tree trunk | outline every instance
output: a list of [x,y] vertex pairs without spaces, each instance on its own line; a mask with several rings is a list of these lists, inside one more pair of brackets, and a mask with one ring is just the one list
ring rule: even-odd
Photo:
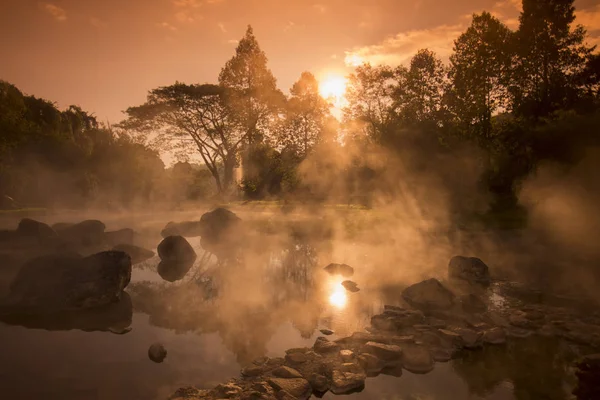
[[224,161],[224,172],[223,187],[224,191],[228,191],[231,187],[231,186],[234,181],[234,171],[236,163],[236,158],[235,154],[229,154]]

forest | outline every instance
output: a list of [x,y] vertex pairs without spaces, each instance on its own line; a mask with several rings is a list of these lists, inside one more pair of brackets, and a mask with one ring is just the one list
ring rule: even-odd
[[[600,109],[600,53],[587,44],[588,34],[576,21],[573,0],[524,0],[517,30],[512,30],[488,12],[473,15],[470,27],[455,40],[452,55],[446,63],[428,48],[418,51],[407,65],[360,65],[349,76],[341,119],[332,116],[332,104],[320,95],[318,81],[312,73],[304,71],[286,95],[279,87],[251,26],[221,70],[217,82],[197,84],[180,83],[149,90],[146,103],[129,107],[123,121],[112,126],[100,123],[92,113],[73,105],[61,112],[53,102],[25,94],[8,82],[0,80],[0,208],[40,207],[45,208],[129,208],[141,205],[171,206],[189,202],[224,202],[236,200],[282,200],[286,202],[354,204],[370,207],[411,197],[411,201],[431,203],[432,186],[451,212],[519,213],[521,184],[547,164],[567,173],[581,163],[599,143]],[[175,155],[178,162],[167,168],[160,156],[164,151]]]

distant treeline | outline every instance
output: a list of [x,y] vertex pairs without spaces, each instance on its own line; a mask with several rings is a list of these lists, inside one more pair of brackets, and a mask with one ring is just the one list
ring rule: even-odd
[[[474,193],[483,194],[487,209],[501,211],[517,208],[520,184],[546,162],[568,167],[579,163],[586,148],[598,145],[600,116],[600,54],[586,44],[587,33],[575,23],[573,0],[524,0],[518,29],[514,32],[487,11],[473,16],[471,25],[454,43],[454,51],[447,66],[430,49],[419,50],[407,65],[397,66],[361,64],[350,76],[341,122],[331,116],[332,105],[320,96],[318,82],[310,72],[304,72],[286,96],[279,88],[250,26],[214,84],[175,84],[150,90],[146,103],[127,109],[127,117],[117,128],[119,135],[98,127],[94,119],[75,107],[61,113],[47,102],[22,95],[5,83],[0,106],[2,173],[12,178],[2,182],[2,192],[16,197],[29,192],[23,187],[40,186],[38,172],[69,175],[69,183],[85,199],[93,193],[117,193],[129,202],[138,195],[148,200],[157,195],[163,167],[157,153],[148,149],[191,152],[203,159],[202,179],[193,184],[196,199],[214,194],[229,198],[241,195],[249,199],[280,198],[308,201],[360,202],[393,201],[400,196],[417,203],[430,202],[437,196],[425,187],[440,187],[444,203],[457,210],[474,206]],[[29,169],[18,172],[29,176],[10,175],[18,160],[28,160]],[[235,168],[243,169],[242,181],[235,180]],[[129,137],[141,138],[144,145],[134,143]],[[49,196],[59,195],[60,190],[49,191]]]

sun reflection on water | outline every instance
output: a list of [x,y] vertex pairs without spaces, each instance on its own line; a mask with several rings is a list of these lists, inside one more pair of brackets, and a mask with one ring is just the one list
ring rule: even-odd
[[332,281],[329,299],[329,303],[333,306],[339,309],[343,309],[346,305],[348,300],[346,290],[341,284],[341,280]]

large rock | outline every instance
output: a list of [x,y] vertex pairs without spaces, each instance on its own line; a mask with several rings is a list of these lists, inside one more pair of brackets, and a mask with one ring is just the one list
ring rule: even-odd
[[351,277],[354,273],[354,269],[350,266],[346,264],[342,264],[332,263],[323,268],[325,272],[326,272],[331,275],[339,275],[343,277]]
[[271,378],[267,381],[272,387],[278,391],[284,391],[298,399],[304,400],[309,399],[312,393],[312,389],[309,383],[306,379],[300,378],[293,378],[289,379],[283,378]]
[[182,263],[188,263],[195,260],[197,256],[193,248],[183,236],[167,236],[157,247],[158,254],[161,260],[169,263],[173,263],[177,264]]
[[435,309],[448,309],[453,307],[455,295],[445,287],[436,279],[432,278],[410,286],[402,292],[402,296],[408,303],[414,307],[426,310]]
[[434,361],[430,352],[425,348],[421,346],[406,346],[403,348],[402,363],[403,368],[412,373],[421,374],[428,373],[434,369]]
[[11,286],[7,304],[13,307],[18,307],[24,311],[34,313],[82,309],[103,306],[119,301],[125,287],[129,284],[131,277],[131,259],[127,253],[116,251],[109,251],[99,253],[83,258],[77,254],[55,255],[44,256],[33,259],[22,266]]
[[48,225],[42,222],[27,218],[23,218],[19,223],[17,229],[17,234],[28,237],[35,238],[39,240],[43,240],[57,237],[57,233]]
[[149,358],[153,361],[157,363],[161,363],[166,357],[167,356],[167,352],[165,348],[162,344],[158,343],[154,343],[149,347],[148,354]]
[[241,233],[241,226],[242,220],[234,213],[224,208],[218,208],[210,212],[203,214],[200,220],[201,246],[207,250],[221,258],[233,254],[233,250],[241,243],[240,237]]
[[448,267],[448,277],[451,279],[456,279],[466,281],[473,284],[478,284],[486,286],[490,285],[491,279],[488,266],[479,258],[473,257],[455,256],[450,261]]
[[114,231],[105,232],[105,239],[108,244],[112,246],[119,245],[133,245],[134,243],[135,232],[129,228],[126,228]]
[[468,313],[482,313],[487,311],[488,307],[486,303],[480,298],[474,294],[468,294],[466,295],[460,296],[459,301],[463,310]]
[[373,355],[377,357],[387,363],[394,362],[400,360],[402,356],[402,348],[396,345],[388,345],[375,342],[367,342],[363,349],[364,353],[368,353]]
[[314,346],[313,347],[315,352],[323,354],[324,353],[338,352],[340,350],[340,346],[336,343],[330,341],[324,337],[318,337],[315,342]]
[[77,244],[88,246],[102,244],[104,241],[105,224],[98,220],[86,220],[75,224],[62,227],[57,231],[60,237]]
[[115,246],[112,250],[117,251],[121,251],[127,253],[131,258],[133,264],[137,264],[147,260],[154,257],[156,255],[153,251],[142,248],[134,245],[124,244],[120,244]]
[[363,389],[366,377],[365,373],[349,372],[338,370],[334,370],[332,376],[330,390],[333,394],[338,395],[348,394],[357,392]]

